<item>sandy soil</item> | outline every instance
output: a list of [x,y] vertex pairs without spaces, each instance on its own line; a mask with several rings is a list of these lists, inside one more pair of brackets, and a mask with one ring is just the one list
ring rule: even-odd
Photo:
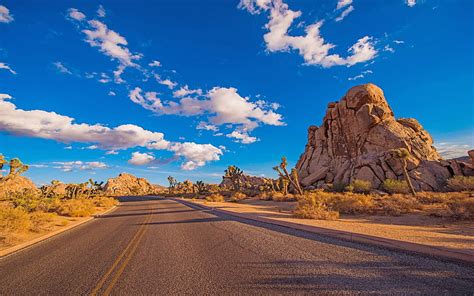
[[403,215],[398,217],[386,216],[343,216],[336,221],[313,220],[305,219],[299,219],[292,217],[291,212],[297,202],[285,202],[265,201],[252,199],[248,199],[237,203],[223,202],[225,203],[210,203],[200,200],[192,200],[210,206],[240,213],[251,213],[262,217],[331,229],[339,230],[416,243],[433,246],[438,246],[470,253],[474,254],[474,223],[465,221],[458,222],[442,218],[433,217],[421,214],[415,214]]
[[[68,217],[56,215],[52,215],[52,219],[43,223],[38,231],[30,231],[23,233],[16,233],[10,236],[8,236],[6,240],[0,240],[0,251],[10,248],[15,246],[35,239],[62,228],[71,226],[79,223],[89,218],[90,217]],[[97,207],[95,213],[92,215],[97,215],[102,213],[110,209],[111,207],[104,208],[102,207]]]

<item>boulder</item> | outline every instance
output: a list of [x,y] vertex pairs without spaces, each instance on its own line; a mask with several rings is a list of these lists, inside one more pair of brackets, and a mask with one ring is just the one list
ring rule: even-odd
[[[366,84],[351,88],[340,101],[328,104],[328,109],[321,126],[310,126],[308,130],[308,141],[304,152],[301,156],[296,166],[302,186],[317,186],[319,181],[342,182],[347,184],[356,179],[360,179],[370,181],[374,188],[380,188],[384,180],[389,178],[398,179],[403,179],[403,167],[401,161],[392,156],[391,150],[400,148],[404,148],[408,150],[407,168],[415,188],[426,190],[439,190],[443,188],[447,178],[457,175],[472,175],[472,163],[460,163],[456,161],[444,161],[433,146],[433,141],[430,135],[416,119],[410,118],[404,118],[396,119],[393,112],[385,98],[382,90],[374,84]],[[474,152],[470,151],[470,156],[474,158]]]
[[0,178],[0,198],[4,198],[11,194],[16,194],[23,193],[29,191],[35,193],[39,193],[39,190],[33,182],[28,178],[23,176],[17,175],[11,175],[6,177]]
[[144,195],[157,194],[163,192],[163,187],[151,184],[144,178],[139,178],[127,173],[122,173],[117,177],[108,179],[107,183],[105,184],[104,189],[106,195],[115,196],[138,195]]

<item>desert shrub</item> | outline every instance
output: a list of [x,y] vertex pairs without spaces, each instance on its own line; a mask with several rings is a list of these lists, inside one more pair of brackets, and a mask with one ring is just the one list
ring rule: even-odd
[[23,192],[20,192],[12,193],[8,195],[8,199],[14,208],[20,208],[28,212],[36,211],[41,202],[41,195],[38,194],[32,191],[27,190]]
[[235,192],[231,195],[230,200],[232,202],[237,202],[239,201],[247,198],[247,195],[243,193],[239,192]]
[[206,197],[206,201],[211,202],[224,202],[224,196],[220,194],[216,193],[215,193],[213,194],[212,194]]
[[386,179],[383,183],[382,185],[383,189],[389,193],[393,194],[398,193],[409,193],[410,191],[408,186],[406,182],[402,180],[388,179]]
[[328,206],[325,202],[324,198],[320,198],[317,194],[306,194],[298,199],[297,206],[293,212],[294,216],[299,218],[303,218],[323,220],[335,220],[339,218],[339,212],[332,210]]
[[28,230],[31,226],[31,222],[30,218],[28,214],[24,209],[20,208],[13,208],[4,206],[0,206],[0,233],[6,233],[23,232]]
[[449,201],[450,199],[465,196],[461,193],[455,193],[435,192],[417,192],[416,197],[416,198],[420,203],[425,204],[436,204],[445,203]]
[[89,199],[81,198],[73,199],[67,200],[61,203],[57,210],[57,213],[64,216],[77,217],[84,217],[89,216],[95,212],[95,206],[93,200]]
[[461,199],[455,199],[447,203],[448,216],[459,220],[474,220],[474,198],[463,198]]
[[333,194],[327,197],[326,203],[330,205],[332,209],[337,211],[343,214],[355,214],[370,213],[373,211],[374,205],[373,197],[369,195],[361,194]]
[[93,198],[94,205],[98,207],[111,207],[117,204],[117,200],[113,198],[101,196],[97,196]]
[[352,181],[350,185],[352,188],[352,192],[359,193],[369,193],[372,188],[372,185],[370,181],[355,179],[357,180]]
[[286,194],[286,195],[280,192],[272,192],[271,195],[272,200],[278,202],[284,202],[293,201],[295,200],[295,196],[292,194]]
[[48,224],[49,224],[55,220],[56,214],[54,213],[35,212],[30,214],[31,225],[30,230],[34,232],[38,232],[46,230],[48,230]]
[[375,204],[378,212],[380,214],[396,216],[413,212],[413,211],[422,209],[420,202],[414,197],[410,195],[394,194],[395,195],[388,196],[378,197]]
[[262,192],[262,193],[258,195],[258,199],[263,200],[267,200],[265,201],[272,200],[272,193],[270,192]]
[[455,176],[447,180],[447,187],[452,190],[455,191],[473,191],[474,189],[474,176]]

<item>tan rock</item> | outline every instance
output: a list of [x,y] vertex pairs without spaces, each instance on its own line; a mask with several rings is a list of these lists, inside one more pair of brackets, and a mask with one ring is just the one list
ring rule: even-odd
[[12,176],[0,178],[0,198],[3,198],[11,194],[15,194],[22,193],[26,191],[30,191],[32,192],[39,193],[39,189],[36,186],[31,180],[26,177],[18,175],[14,175]]
[[164,187],[159,186],[151,184],[144,178],[139,178],[127,173],[121,173],[118,177],[109,179],[104,187],[105,195],[117,196],[136,195],[140,195],[157,194],[164,191]]
[[[395,119],[393,112],[386,100],[382,90],[373,84],[366,84],[351,88],[339,102],[329,103],[327,112],[320,127],[312,126],[308,129],[308,143],[296,166],[303,186],[315,186],[322,180],[348,183],[355,179],[363,179],[371,182],[375,188],[380,187],[383,181],[388,178],[402,178],[402,165],[399,159],[393,158],[389,152],[394,149],[403,148],[407,149],[410,154],[407,160],[407,168],[416,188],[427,190],[439,190],[444,186],[446,179],[455,174],[465,174],[473,171],[469,165],[450,162],[445,167],[440,163],[441,157],[433,146],[433,140],[429,134],[416,119],[410,118]],[[474,151],[469,155],[474,158]]]

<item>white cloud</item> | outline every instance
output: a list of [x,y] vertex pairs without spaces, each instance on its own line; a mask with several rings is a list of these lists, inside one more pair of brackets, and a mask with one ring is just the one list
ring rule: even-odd
[[9,23],[13,21],[14,19],[10,12],[8,8],[2,5],[0,5],[0,23]]
[[100,17],[102,18],[106,16],[106,12],[103,6],[101,5],[100,4],[97,10],[97,14],[99,18]]
[[470,139],[466,141],[458,141],[442,142],[437,144],[435,143],[434,145],[437,150],[443,158],[447,159],[451,159],[461,157],[468,156],[468,151],[472,149],[474,149],[474,140]]
[[236,142],[239,142],[245,144],[250,144],[256,142],[258,139],[255,137],[249,136],[248,133],[239,131],[236,130],[231,133],[226,135],[227,137],[236,139]]
[[115,155],[120,154],[116,151],[114,150],[108,150],[110,151],[106,151],[105,154],[108,155]]
[[75,170],[87,170],[104,169],[108,168],[108,167],[105,163],[96,161],[91,162],[75,161],[70,161],[66,162],[53,162],[53,164],[57,166],[53,167],[61,170],[65,172],[71,172]]
[[102,72],[100,76],[100,79],[98,79],[98,82],[106,84],[104,83],[107,83],[111,82],[111,80],[110,76],[105,73]]
[[362,71],[362,73],[353,77],[349,77],[348,80],[351,81],[352,81],[363,78],[368,74],[373,74],[373,71],[371,70],[364,70],[366,71]]
[[162,66],[160,62],[156,60],[155,60],[147,65],[151,66],[149,67],[160,67]]
[[340,16],[335,19],[336,23],[337,22],[341,21],[354,10],[354,8],[352,5],[350,6],[342,12]]
[[305,61],[306,65],[318,65],[327,68],[339,65],[351,66],[355,64],[372,60],[376,57],[377,51],[374,46],[373,38],[368,36],[362,37],[353,45],[348,50],[349,55],[345,57],[335,54],[328,53],[336,46],[326,42],[319,32],[323,24],[321,20],[305,27],[305,31],[306,35],[298,36],[290,36],[288,33],[295,19],[301,16],[301,11],[294,11],[289,9],[288,5],[281,0],[262,1],[254,0],[246,0],[240,2],[239,7],[247,9],[250,13],[258,13],[265,11],[269,11],[269,20],[265,27],[268,31],[264,36],[266,47],[269,52],[276,52],[280,51],[287,52],[291,49],[298,51]]
[[188,85],[186,85],[180,88],[180,89],[173,92],[173,96],[178,98],[187,96],[195,94],[198,95],[202,95],[202,90],[200,89],[189,89]]
[[130,160],[128,160],[128,163],[139,166],[141,165],[145,165],[151,163],[155,158],[151,153],[147,153],[133,152]]
[[338,10],[352,4],[352,0],[339,0],[337,4],[337,5],[336,9]]
[[200,130],[204,130],[213,131],[217,132],[219,129],[216,125],[209,124],[203,121],[201,121],[196,127],[196,129]]
[[405,3],[410,7],[412,7],[416,5],[416,0],[406,0]]
[[157,82],[168,87],[170,89],[172,89],[177,86],[177,83],[172,81],[169,79],[163,79],[157,74],[154,75],[154,76]]
[[394,53],[395,52],[394,48],[393,48],[389,45],[388,44],[384,47],[383,51]]
[[72,75],[72,72],[64,65],[60,62],[54,62],[53,64],[58,72],[66,74],[68,74]]
[[4,69],[8,71],[12,74],[16,75],[17,74],[16,71],[15,71],[8,65],[6,63],[0,62],[0,69]]
[[405,42],[401,40],[393,40],[394,43],[399,44],[404,44]]
[[116,96],[116,93],[113,91],[109,91],[108,94],[108,96]]
[[177,102],[163,102],[157,97],[155,92],[146,92],[143,96],[141,88],[137,87],[129,93],[130,99],[144,108],[152,111],[158,114],[171,114],[185,116],[192,116],[207,115],[209,123],[216,125],[228,124],[240,126],[247,131],[254,130],[260,123],[277,126],[286,124],[282,121],[282,116],[272,110],[259,107],[256,103],[251,102],[249,98],[245,98],[240,96],[235,88],[214,87],[213,89],[206,93],[204,99],[186,97]]
[[170,142],[164,139],[163,133],[146,130],[139,126],[131,124],[125,124],[112,128],[99,124],[75,123],[73,118],[55,113],[41,110],[25,110],[19,109],[12,103],[7,101],[12,97],[7,94],[0,94],[0,130],[11,134],[39,138],[54,140],[59,142],[68,143],[74,142],[95,144],[98,149],[111,150],[121,150],[136,147],[144,147],[150,150],[165,150],[173,152],[178,157],[184,157],[185,161],[183,168],[197,167],[202,166],[208,161],[219,160],[219,156],[222,155],[222,151],[218,148],[210,144],[205,144]]
[[78,10],[79,9],[74,8],[70,8],[69,10],[68,8],[68,16],[72,19],[79,21],[81,21],[85,19],[86,17],[86,15]]

